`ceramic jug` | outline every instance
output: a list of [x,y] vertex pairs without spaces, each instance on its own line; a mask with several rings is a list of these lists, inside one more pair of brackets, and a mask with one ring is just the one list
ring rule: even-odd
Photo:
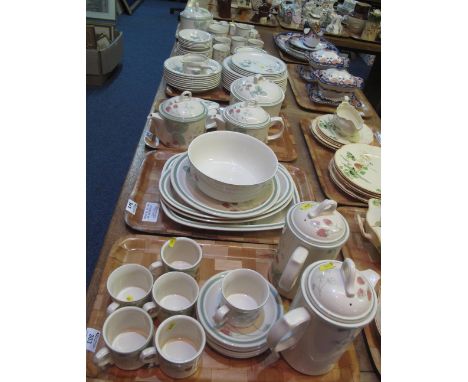
[[302,275],[299,289],[291,305],[290,310],[271,327],[267,337],[267,342],[272,351],[280,352],[288,364],[301,373],[309,375],[320,375],[329,372],[363,328],[373,320],[376,314],[378,306],[378,299],[374,288],[380,278],[378,274],[372,270],[358,271],[350,258],[343,262],[337,261],[319,261],[309,265]]
[[336,258],[340,250],[349,237],[349,227],[347,222],[341,214],[336,211],[337,203],[332,200],[325,200],[321,203],[311,201],[299,203],[290,208],[287,214],[285,225],[280,240],[276,257],[270,269],[270,279],[281,295],[287,298],[293,298],[298,288],[298,282],[303,271],[309,264],[321,260],[332,260]]
[[349,102],[349,97],[345,96],[343,101],[342,101],[337,108],[333,118],[333,122],[339,135],[340,135],[348,139],[352,142],[359,142],[360,138],[360,132],[364,126],[364,122],[360,114]]
[[[176,96],[161,103],[159,107],[159,112],[150,114],[149,118],[156,124],[156,130],[155,134],[161,143],[168,147],[182,149],[186,149],[193,139],[210,129],[216,128],[216,122],[210,120],[214,115],[209,111],[204,101],[198,98],[192,98],[192,94],[188,91],[184,91],[180,96]],[[213,114],[217,114],[215,110]]]

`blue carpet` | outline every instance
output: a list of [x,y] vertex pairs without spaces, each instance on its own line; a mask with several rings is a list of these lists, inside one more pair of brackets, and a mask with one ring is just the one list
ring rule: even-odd
[[123,33],[124,52],[122,65],[108,82],[103,87],[88,87],[86,100],[87,128],[87,206],[87,270],[86,279],[89,284],[101,247],[124,181],[162,74],[164,61],[169,55],[172,49],[177,22],[177,14],[171,16],[168,8],[186,5],[167,1],[145,0],[131,16],[123,14],[118,17],[117,29]]

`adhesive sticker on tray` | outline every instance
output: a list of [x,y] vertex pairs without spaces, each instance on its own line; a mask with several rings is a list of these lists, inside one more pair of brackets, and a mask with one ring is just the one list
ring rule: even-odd
[[145,206],[145,207],[142,220],[144,222],[156,222],[158,219],[159,211],[160,207],[159,203],[157,203],[147,202]]
[[130,199],[129,198],[126,207],[126,211],[127,211],[133,215],[135,215],[138,205],[137,203]]
[[86,337],[86,350],[94,353],[96,349],[101,333],[101,332],[93,328],[87,328]]

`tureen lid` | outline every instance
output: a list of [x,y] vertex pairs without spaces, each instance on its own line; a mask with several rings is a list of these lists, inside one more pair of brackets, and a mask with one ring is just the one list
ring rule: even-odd
[[346,61],[345,62],[345,58],[340,56],[337,52],[329,49],[323,49],[311,52],[309,58],[314,62],[321,64],[344,65]]
[[256,101],[248,101],[246,102],[240,102],[229,106],[224,109],[224,117],[228,120],[235,124],[240,125],[249,125],[247,126],[264,125],[270,121],[270,117],[268,113],[262,108],[258,105]]
[[258,104],[265,105],[276,104],[280,102],[284,99],[284,93],[278,85],[270,81],[261,75],[257,75],[253,76],[240,78],[234,81],[231,85],[231,91],[237,98],[245,101],[254,100],[258,102]]
[[288,222],[290,222],[290,227],[297,233],[308,241],[320,244],[331,244],[341,240],[349,235],[349,230],[347,222],[340,213],[336,211],[337,203],[332,200],[327,199],[319,203],[312,201],[308,201],[296,204],[288,213]]
[[379,278],[378,274],[370,270],[362,271],[357,270],[354,263],[351,259],[347,258],[344,262],[336,261],[321,261],[314,263],[305,271],[306,275],[305,283],[306,293],[315,308],[321,313],[331,319],[345,323],[356,323],[368,320],[372,320],[376,312],[376,303],[377,299],[375,290],[371,282],[367,277],[373,277],[375,284]]
[[207,113],[207,109],[205,105],[201,100],[196,98],[192,98],[192,95],[190,91],[184,91],[181,95],[169,99],[161,103],[159,109],[160,113],[167,117],[171,119],[187,121],[192,120],[196,120],[202,117]]
[[180,13],[180,15],[188,19],[207,19],[212,18],[212,15],[207,9],[199,7],[199,3],[197,2],[196,1],[195,6],[187,6],[184,10],[184,11]]
[[354,76],[344,69],[329,68],[329,69],[315,71],[315,74],[319,81],[327,84],[343,86],[344,87],[360,87],[363,81],[362,78]]

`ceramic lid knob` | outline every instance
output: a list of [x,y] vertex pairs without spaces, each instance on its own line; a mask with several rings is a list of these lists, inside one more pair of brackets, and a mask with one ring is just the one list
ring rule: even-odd
[[250,100],[254,100],[261,104],[276,104],[280,102],[284,99],[284,93],[278,85],[268,80],[261,75],[256,75],[254,76],[246,77],[235,80],[231,85],[231,92],[238,98],[246,101]]
[[340,240],[347,231],[347,223],[341,214],[336,211],[337,204],[335,201],[327,199],[319,203],[311,201],[298,204],[291,213],[291,219],[294,226],[302,235],[307,237],[311,241],[322,243],[332,243]]
[[181,95],[167,100],[161,104],[160,108],[160,112],[164,115],[171,117],[178,120],[188,120],[200,118],[207,113],[207,108],[201,100],[197,98],[192,98],[192,94],[188,91],[184,91]]
[[363,273],[357,270],[354,263],[351,259],[345,259],[345,262],[335,261],[321,261],[314,264],[313,268],[308,275],[307,284],[307,293],[316,308],[323,314],[332,319],[343,322],[358,322],[368,319],[369,314],[375,309],[376,299],[376,295],[373,286]]
[[240,102],[229,106],[225,108],[224,113],[225,118],[230,121],[238,125],[245,125],[249,126],[264,125],[270,121],[270,117],[268,113],[262,108],[258,105],[256,101],[248,101],[246,102]]

